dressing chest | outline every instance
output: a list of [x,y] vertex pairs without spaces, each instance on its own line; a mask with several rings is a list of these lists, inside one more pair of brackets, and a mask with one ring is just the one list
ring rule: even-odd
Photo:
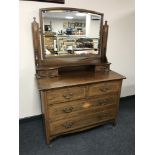
[[[33,40],[35,54],[36,76],[39,92],[40,90],[42,112],[44,117],[44,121],[47,145],[51,140],[58,136],[81,131],[95,127],[109,122],[115,125],[118,113],[122,81],[125,77],[115,72],[110,70],[110,64],[107,59],[106,55],[106,51],[108,32],[108,26],[106,21],[103,26],[103,14],[94,11],[72,8],[46,8],[44,9],[40,9],[40,26],[35,20],[32,24]],[[65,34],[69,31],[67,30],[63,34],[64,28],[56,33],[55,24],[53,18],[61,16],[62,21],[62,12],[64,17],[66,17],[66,13],[69,9],[71,16],[71,13],[75,19],[74,13],[86,14],[86,19],[81,19],[79,23],[78,23],[79,19],[72,21],[72,25],[74,25],[74,32],[69,32],[71,34]],[[87,32],[89,28],[87,16],[91,14],[91,21],[90,25],[98,26],[98,36],[89,36],[93,33],[97,33],[96,30],[93,32]],[[49,23],[51,31],[45,32],[44,27],[48,19],[45,14],[49,16],[51,11],[59,13],[61,9],[61,14],[58,16],[55,15],[50,17]],[[46,49],[45,36],[47,34],[53,38],[58,38],[52,42],[47,45],[51,45],[51,49]],[[79,43],[79,38],[86,41],[80,44]],[[67,40],[64,45],[63,41],[66,36]],[[79,24],[77,30],[75,27],[76,24]],[[60,36],[64,39],[59,40]],[[68,40],[71,36],[72,41]],[[66,20],[67,19],[63,19],[65,24]],[[97,50],[96,47],[96,39],[97,41]],[[74,41],[74,45],[72,45],[73,39]],[[66,42],[69,44],[67,48]],[[84,33],[85,35],[84,40],[83,38]],[[47,50],[50,51],[48,55]],[[59,50],[58,47],[62,47]]]

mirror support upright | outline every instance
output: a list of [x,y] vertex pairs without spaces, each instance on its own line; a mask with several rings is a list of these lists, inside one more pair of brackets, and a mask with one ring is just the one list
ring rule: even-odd
[[41,56],[42,58],[41,53],[41,49],[40,36],[39,29],[39,25],[36,21],[36,20],[35,16],[33,19],[35,20],[32,22],[32,28],[33,42],[34,51],[35,63],[36,68],[40,67],[41,65]]
[[101,64],[95,66],[95,71],[100,71],[104,70],[105,71],[109,71],[110,69],[110,64],[112,63],[109,63],[106,55],[107,47],[108,34],[109,26],[107,23],[107,21],[105,21],[105,23],[102,27],[102,33],[101,40],[102,38],[101,53]]
[[101,55],[102,53],[101,58],[102,63],[107,63],[108,62],[106,54],[107,49],[107,45],[108,33],[109,26],[107,25],[107,21],[105,21],[105,24],[103,26],[102,39],[102,48]]

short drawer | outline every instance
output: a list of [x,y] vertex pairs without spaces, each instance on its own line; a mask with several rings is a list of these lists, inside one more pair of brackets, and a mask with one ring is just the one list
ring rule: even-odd
[[62,88],[58,89],[54,90],[55,89],[47,91],[47,98],[48,104],[51,104],[63,102],[75,100],[84,98],[85,96],[85,87],[83,86],[79,87],[81,86],[76,87],[78,86],[74,87]]
[[66,120],[57,121],[55,122],[51,122],[49,126],[50,126],[50,134],[53,135],[63,133],[76,129],[89,126],[90,125],[91,125],[105,121],[109,120],[114,119],[116,114],[116,110],[115,109],[112,109],[108,110],[101,112],[90,115],[88,115],[84,117],[78,117]]
[[85,116],[86,114],[90,114],[95,113],[101,111],[103,111],[110,108],[116,108],[117,96],[118,95],[114,94],[112,95],[107,95],[104,97],[97,98],[95,99],[87,100],[73,101],[65,103],[58,104],[53,106],[49,106],[48,110],[49,114],[49,119],[53,121],[60,120],[66,118],[76,117],[81,116]]
[[88,96],[93,96],[105,94],[112,92],[118,92],[120,87],[120,82],[118,81],[111,81],[107,82],[104,82],[90,85],[88,91]]

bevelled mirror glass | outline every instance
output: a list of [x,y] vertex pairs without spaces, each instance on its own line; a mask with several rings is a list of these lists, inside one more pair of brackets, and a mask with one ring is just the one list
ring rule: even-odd
[[60,9],[40,9],[41,32],[42,36],[42,46],[43,56],[44,58],[74,56],[89,56],[98,55],[100,54],[101,34],[101,29],[103,22],[103,14],[101,14],[94,12],[84,10],[76,9],[62,8]]

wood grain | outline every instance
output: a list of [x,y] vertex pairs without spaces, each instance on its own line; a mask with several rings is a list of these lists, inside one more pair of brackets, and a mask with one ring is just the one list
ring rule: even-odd
[[67,102],[60,104],[55,104],[51,106],[48,107],[49,118],[52,122],[53,121],[75,117],[79,116],[81,117],[87,114],[90,114],[95,113],[101,111],[103,111],[107,109],[114,108],[116,107],[116,100],[118,95],[116,94],[111,94],[104,97],[99,97],[95,99],[91,99],[87,100],[86,99],[75,101]]
[[50,123],[50,134],[53,135],[60,133],[61,133],[72,130],[87,126],[93,124],[104,121],[110,119],[114,118],[115,116],[115,111],[116,113],[115,109],[109,109],[111,110],[107,110],[102,112],[94,113],[96,114],[87,115],[81,118],[82,117],[78,117],[70,119],[64,120],[66,119],[59,121]]
[[80,86],[82,87],[78,86],[74,86],[76,87],[71,87],[58,89],[52,90],[48,90],[47,93],[48,104],[60,103],[63,102],[75,100],[84,98],[85,96],[85,87],[83,86],[84,87]]
[[117,92],[119,89],[120,85],[120,81],[107,81],[109,82],[104,82],[95,84],[91,84],[89,87],[88,94],[88,96],[93,96],[106,94],[112,92]]
[[38,79],[37,82],[38,82],[38,86],[39,90],[46,90],[55,88],[59,88],[63,87],[72,86],[88,84],[102,82],[107,81],[111,81],[116,80],[125,79],[125,77],[113,71],[109,71],[109,72],[76,72],[67,73],[59,77],[51,78]]
[[[46,89],[40,90],[42,94],[42,102],[44,111],[46,138],[47,143],[49,144],[51,139],[58,136],[63,134],[72,132],[76,132],[86,129],[96,126],[102,122],[112,120],[115,125],[118,112],[120,94],[122,81],[125,77],[118,74],[112,71],[107,72],[109,73],[102,72],[98,73],[91,72],[89,75],[88,72],[83,72],[85,76],[80,76],[83,74],[74,73],[70,73],[60,76],[60,78],[50,78],[38,79],[38,81],[46,82]],[[103,90],[106,89],[106,92]]]

